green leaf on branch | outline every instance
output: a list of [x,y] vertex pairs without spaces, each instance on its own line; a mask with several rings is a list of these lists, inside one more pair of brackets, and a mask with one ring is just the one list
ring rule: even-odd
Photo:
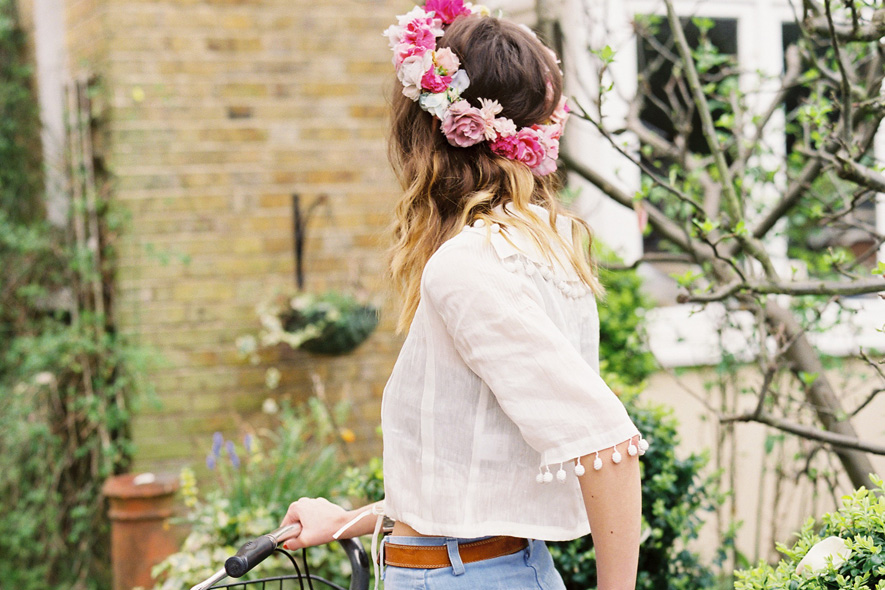
[[799,379],[805,386],[809,387],[819,378],[819,373],[815,372],[813,373],[809,373],[801,370],[798,374]]
[[602,61],[605,66],[609,65],[614,62],[615,52],[608,44],[599,50],[593,50],[592,53],[596,56]]

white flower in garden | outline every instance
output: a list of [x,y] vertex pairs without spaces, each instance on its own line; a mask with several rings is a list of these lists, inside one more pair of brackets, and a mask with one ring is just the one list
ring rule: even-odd
[[275,389],[279,386],[281,379],[281,372],[276,367],[271,367],[266,370],[265,377],[265,382],[266,386],[270,389]]
[[826,569],[827,559],[831,557],[833,566],[837,568],[850,557],[851,552],[844,540],[835,536],[830,536],[820,541],[812,546],[797,566],[796,571],[799,574],[807,573],[812,574],[818,573]]
[[279,407],[276,401],[272,398],[266,398],[262,405],[262,411],[266,414],[273,415],[279,412]]

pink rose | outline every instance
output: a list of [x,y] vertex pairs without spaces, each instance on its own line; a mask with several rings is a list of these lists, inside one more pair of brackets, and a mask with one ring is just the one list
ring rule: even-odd
[[533,168],[541,164],[545,156],[546,151],[537,132],[531,129],[524,128],[517,133],[516,137],[518,160]]
[[441,19],[444,23],[449,24],[453,22],[456,17],[465,14],[470,14],[471,12],[464,4],[463,0],[427,0],[423,9],[428,12],[433,11],[437,17]]
[[421,84],[422,88],[431,92],[432,93],[441,93],[446,91],[452,79],[451,76],[441,76],[436,73],[436,67],[432,67],[426,71],[422,77]]
[[471,106],[467,101],[461,100],[451,105],[442,124],[442,130],[450,144],[459,147],[468,147],[476,144],[484,140],[486,120],[480,110]]
[[434,62],[448,75],[452,75],[460,66],[460,59],[448,48],[443,48],[436,51],[434,55]]

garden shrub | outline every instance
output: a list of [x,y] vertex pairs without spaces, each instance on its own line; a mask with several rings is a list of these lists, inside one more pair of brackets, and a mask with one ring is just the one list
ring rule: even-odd
[[[19,590],[77,590],[109,587],[109,525],[100,489],[104,479],[127,468],[131,454],[129,431],[130,401],[143,386],[139,366],[146,357],[115,332],[108,318],[90,311],[82,277],[110,276],[113,257],[102,251],[108,266],[98,268],[91,253],[70,243],[65,228],[54,227],[44,220],[39,118],[32,88],[32,72],[25,52],[25,36],[18,23],[15,0],[0,0],[0,494],[4,508],[0,513],[0,585]],[[107,207],[102,206],[99,226],[108,229]]]
[[[153,568],[157,590],[178,590],[189,587],[211,576],[244,542],[278,528],[291,502],[302,496],[337,498],[346,464],[342,459],[342,438],[324,405],[313,397],[304,407],[295,408],[285,405],[281,408],[279,425],[275,430],[261,430],[257,436],[247,435],[241,445],[224,439],[222,433],[215,433],[207,459],[207,465],[215,476],[214,480],[204,486],[208,491],[201,495],[193,470],[183,470],[181,492],[187,512],[180,522],[190,530],[181,550]],[[346,586],[350,563],[336,544],[312,548],[307,553],[311,572]],[[290,563],[271,559],[256,569],[255,577],[294,573]],[[345,408],[339,407],[335,411],[340,415]]]
[[[757,567],[736,572],[735,590],[885,590],[885,488],[881,479],[872,476],[877,488],[872,491],[862,488],[842,498],[841,505],[835,512],[825,514],[818,523],[809,518],[798,534],[798,540],[791,548],[779,543],[777,548],[785,557],[774,566],[761,562]],[[813,547],[828,537],[837,537],[836,545],[841,546],[840,555],[803,560]]]

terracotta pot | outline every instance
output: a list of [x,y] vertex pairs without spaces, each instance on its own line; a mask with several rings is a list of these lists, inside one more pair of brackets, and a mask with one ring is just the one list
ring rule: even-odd
[[179,487],[178,478],[172,475],[126,474],[108,478],[103,487],[103,493],[109,500],[109,515],[111,522],[111,555],[114,590],[129,590],[134,587],[152,588],[153,582],[150,572],[152,567],[178,550],[177,536],[168,521],[174,512],[174,496]]

